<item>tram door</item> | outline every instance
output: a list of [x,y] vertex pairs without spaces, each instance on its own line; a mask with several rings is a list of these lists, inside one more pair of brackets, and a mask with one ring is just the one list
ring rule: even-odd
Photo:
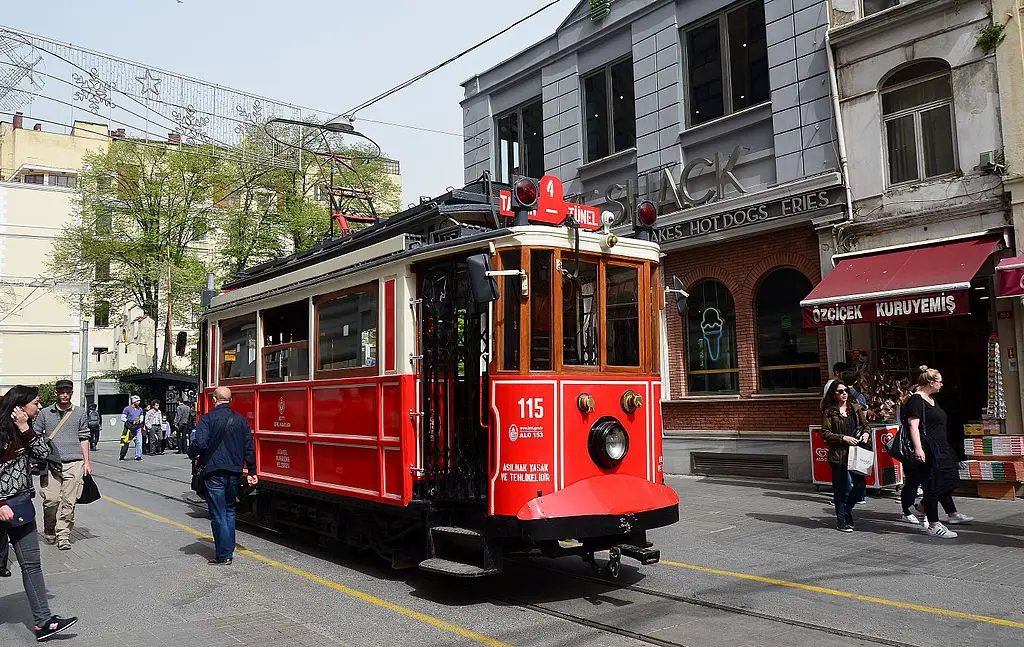
[[473,299],[466,263],[460,260],[447,260],[420,270],[421,321],[419,326],[421,423],[424,473],[419,497],[439,501],[485,503],[487,494],[488,416],[486,363],[482,357],[487,348],[488,330],[487,303],[479,304]]

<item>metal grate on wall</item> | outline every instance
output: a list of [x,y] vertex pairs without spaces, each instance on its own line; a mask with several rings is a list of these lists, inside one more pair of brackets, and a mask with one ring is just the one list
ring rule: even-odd
[[700,475],[713,476],[735,476],[776,479],[788,479],[788,457],[783,455],[749,454],[699,452],[692,452],[690,456],[691,460],[691,473]]

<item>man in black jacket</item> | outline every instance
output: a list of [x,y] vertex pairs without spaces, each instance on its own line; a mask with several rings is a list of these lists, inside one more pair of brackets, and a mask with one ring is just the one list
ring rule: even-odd
[[196,426],[194,439],[188,450],[188,454],[204,471],[204,481],[216,551],[215,558],[208,563],[218,565],[231,565],[235,544],[235,522],[238,491],[243,472],[247,471],[247,481],[250,486],[257,484],[255,447],[252,432],[246,418],[230,408],[231,392],[227,387],[218,387],[212,394],[214,409],[203,416]]
[[177,454],[187,453],[188,438],[193,428],[195,414],[192,409],[190,401],[182,400],[178,404],[175,412],[174,421],[174,430],[177,437]]

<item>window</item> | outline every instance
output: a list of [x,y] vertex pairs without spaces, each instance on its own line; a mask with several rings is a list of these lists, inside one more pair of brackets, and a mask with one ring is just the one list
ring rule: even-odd
[[638,267],[607,264],[605,273],[606,330],[606,363],[611,366],[625,366],[636,367],[640,366],[640,310],[639,295],[640,275]]
[[954,146],[951,79],[949,66],[943,61],[925,61],[910,65],[891,75],[883,84],[881,90],[885,143],[889,172],[889,184],[895,184],[917,181],[950,173],[956,169]]
[[[521,293],[520,278],[516,276],[506,276],[502,278],[503,288],[501,292],[502,300],[502,319],[503,323],[502,352],[502,369],[507,370],[520,371],[520,333]],[[520,249],[509,251],[500,252],[501,265],[503,270],[521,270]]]
[[781,268],[773,271],[765,277],[757,291],[756,304],[758,359],[761,391],[798,391],[819,388],[821,381],[818,330],[803,330],[800,302],[812,290],[812,284],[801,272],[790,268]]
[[44,185],[45,175],[41,174],[28,174],[23,177],[23,183],[42,185]]
[[593,161],[635,146],[635,106],[632,58],[609,65],[584,77],[583,84],[585,119],[585,134],[586,162]]
[[898,5],[900,0],[862,0],[863,9],[862,14],[864,16],[868,16]]
[[552,278],[552,252],[548,250],[530,250],[531,265],[529,274],[530,282],[530,370],[553,370],[552,344],[553,337]]
[[221,380],[254,381],[255,375],[257,345],[256,330],[256,316],[253,314],[221,322],[221,359],[222,365],[220,374]]
[[112,233],[112,222],[113,218],[111,212],[101,208],[95,212],[95,233],[99,235],[108,235]]
[[736,316],[734,299],[726,287],[718,281],[705,280],[690,290],[689,307],[686,318],[687,338],[688,381],[690,393],[735,392],[739,391],[736,333]]
[[95,355],[97,363],[101,360],[101,356],[109,352],[109,347],[92,347],[92,354]]
[[265,382],[279,382],[309,378],[309,305],[307,301],[300,301],[265,311],[263,315],[263,370]]
[[52,175],[48,177],[50,186],[56,186],[70,188],[75,188],[77,184],[77,179],[75,176],[63,175]]
[[563,319],[563,365],[599,366],[599,315],[597,299],[598,287],[598,265],[594,262],[567,260],[563,259],[562,293],[563,297],[562,313]]
[[770,91],[764,9],[763,2],[757,1],[724,12],[711,20],[689,30],[686,35],[686,47],[688,70],[688,109],[690,126],[697,125],[769,100]]
[[317,307],[318,340],[317,345],[317,371],[336,371],[352,369],[372,369],[365,372],[375,372],[377,356],[378,289],[376,283],[321,298]]
[[107,301],[100,301],[95,304],[94,313],[94,319],[93,326],[99,328],[110,327],[110,303]]
[[95,281],[98,282],[110,281],[110,261],[97,261],[95,265]]
[[496,175],[499,182],[509,182],[512,175],[524,175],[538,179],[544,175],[543,123],[542,100],[538,99],[499,117],[496,121],[498,141],[498,150]]

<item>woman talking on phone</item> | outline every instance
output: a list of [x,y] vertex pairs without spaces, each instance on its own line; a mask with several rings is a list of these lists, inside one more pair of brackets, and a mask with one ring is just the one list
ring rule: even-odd
[[38,413],[40,406],[37,389],[17,384],[0,399],[0,526],[6,533],[18,559],[25,591],[34,619],[34,630],[37,641],[45,641],[76,623],[78,618],[62,618],[51,614],[41,566],[39,542],[33,500],[35,494],[31,473],[30,458],[45,459],[49,452],[47,437],[33,433],[31,422]]

